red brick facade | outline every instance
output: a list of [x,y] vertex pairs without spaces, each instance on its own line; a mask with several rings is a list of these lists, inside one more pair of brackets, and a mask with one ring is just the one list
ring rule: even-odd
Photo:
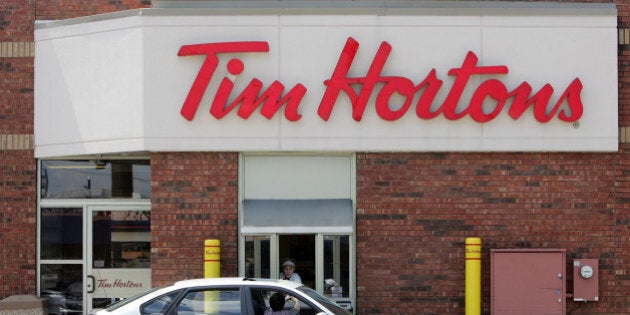
[[[622,267],[619,258],[630,244],[619,235],[628,225],[617,218],[616,203],[623,202],[617,193],[615,168],[621,155],[611,154],[505,153],[471,154],[414,153],[410,154],[358,154],[357,161],[357,268],[358,306],[364,314],[380,313],[403,314],[434,313],[460,313],[464,305],[464,239],[473,236],[482,238],[484,309],[489,311],[489,248],[567,248],[567,261],[577,258],[600,258],[600,296],[614,297],[625,285],[617,273],[629,267]],[[580,306],[585,313],[626,313],[629,306],[627,297],[620,295],[617,300],[610,298]],[[572,267],[567,266],[567,275],[572,276]],[[573,280],[569,277],[567,285],[571,289]],[[568,302],[568,309],[579,306]]]
[[36,194],[36,163],[33,158],[33,150],[0,150],[0,295],[0,299],[15,294],[34,294],[36,289],[36,210],[37,201]]
[[203,277],[203,245],[205,239],[219,239],[221,243],[221,276],[237,276],[237,247],[238,228],[237,211],[238,189],[238,153],[155,153],[151,155],[152,183],[152,209],[151,213],[152,229],[152,281],[157,285],[173,282],[174,279],[196,278]]
[[149,0],[62,0],[58,1],[38,0],[2,0],[0,4],[0,240],[0,299],[17,294],[36,294],[36,252],[37,248],[36,229],[37,185],[36,162],[33,151],[34,67],[33,51],[34,25],[35,20],[62,19],[150,6]]
[[[567,303],[567,312],[575,310],[572,314],[630,314],[630,144],[622,143],[616,153],[357,153],[356,281],[358,314],[462,314],[464,306],[464,239],[472,235],[483,240],[483,312],[488,314],[490,305],[489,248],[566,248],[568,265],[575,258],[598,258],[600,265],[600,301],[595,303]],[[10,51],[0,49],[0,216],[0,299],[11,295],[36,293],[36,162],[33,156],[33,55],[26,49],[20,50],[19,43],[33,42],[34,20],[61,19],[150,6],[150,0],[3,0],[0,7],[0,47],[15,47]],[[210,237],[221,239],[222,276],[237,276],[238,242],[238,153],[152,153],[151,158],[152,182],[152,273],[154,285],[159,285],[179,279],[202,276],[203,240]],[[619,125],[622,130],[630,125],[630,60],[630,43],[619,40]],[[620,30],[630,28],[630,1],[617,0]],[[572,287],[572,266],[567,265],[567,289]]]

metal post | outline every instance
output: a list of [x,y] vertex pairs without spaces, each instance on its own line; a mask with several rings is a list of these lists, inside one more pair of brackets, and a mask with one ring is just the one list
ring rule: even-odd
[[[204,278],[216,278],[220,277],[220,241],[216,239],[207,239],[204,243]],[[220,310],[216,302],[218,300],[218,296],[217,292],[204,292],[205,300],[204,305],[205,313],[210,314],[218,314]]]
[[465,315],[477,315],[481,314],[481,238],[466,238],[465,245]]

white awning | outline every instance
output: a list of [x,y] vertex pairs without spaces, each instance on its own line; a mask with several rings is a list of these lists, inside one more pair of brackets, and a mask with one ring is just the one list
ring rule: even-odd
[[345,232],[352,230],[353,222],[353,209],[352,200],[348,199],[319,199],[315,200],[245,200],[243,203],[243,221],[242,229],[246,232],[262,232],[269,228],[273,228],[276,232],[278,228],[290,230],[296,229],[303,230],[307,228],[313,232],[317,231],[324,232]]

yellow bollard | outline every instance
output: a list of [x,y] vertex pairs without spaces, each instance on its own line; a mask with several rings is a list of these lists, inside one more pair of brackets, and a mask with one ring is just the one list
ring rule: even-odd
[[465,243],[465,315],[477,315],[481,314],[481,238],[466,238]]
[[[220,241],[216,239],[209,239],[204,241],[204,278],[216,278],[220,277]],[[205,296],[204,309],[205,313],[210,314],[218,314],[220,310],[216,302],[218,299],[218,292],[206,291],[204,295]]]
[[220,277],[220,241],[216,239],[207,239],[204,243],[204,278],[216,278]]

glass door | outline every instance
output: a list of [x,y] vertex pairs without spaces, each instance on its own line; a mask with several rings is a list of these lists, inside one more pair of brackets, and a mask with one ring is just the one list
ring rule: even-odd
[[102,308],[117,300],[125,298],[147,290],[151,287],[150,250],[151,245],[150,222],[150,206],[95,206],[88,208],[87,223],[87,260],[85,285],[86,295],[86,309],[88,313],[95,309]]
[[290,258],[294,266],[293,272],[299,275],[302,283],[326,295],[348,309],[352,309],[352,299],[355,293],[353,285],[353,274],[352,267],[353,263],[351,237],[348,233],[338,235],[326,233],[300,234],[288,234],[270,233],[272,234],[243,235],[243,259],[241,263],[242,276],[257,278],[270,278],[279,279],[284,277],[283,263]]

